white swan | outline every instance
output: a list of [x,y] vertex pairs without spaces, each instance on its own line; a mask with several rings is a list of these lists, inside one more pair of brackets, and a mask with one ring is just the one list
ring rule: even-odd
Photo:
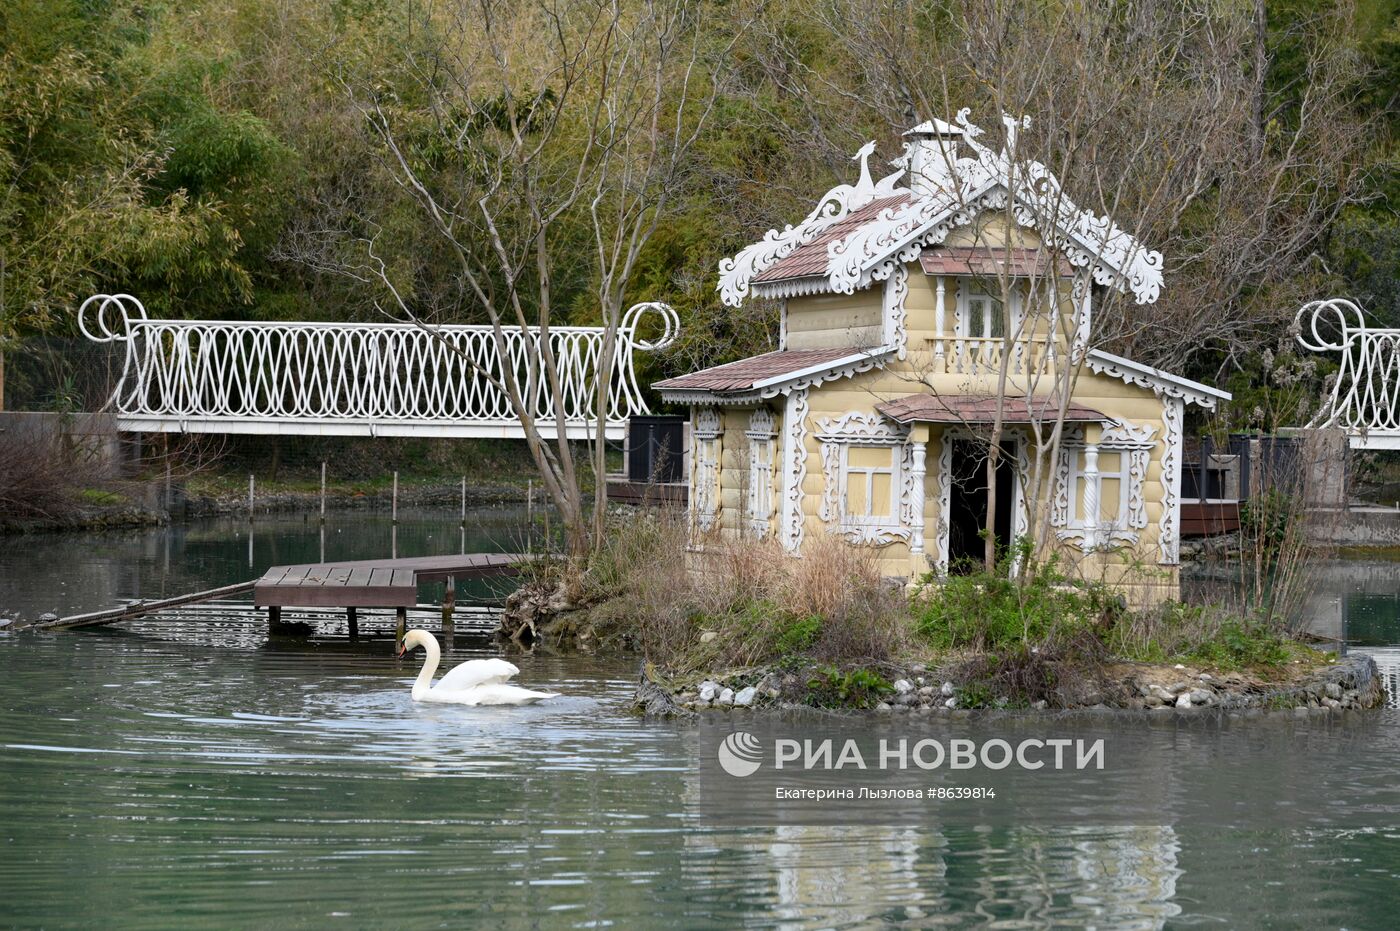
[[426,630],[415,629],[408,632],[402,641],[398,655],[402,657],[409,651],[420,646],[426,651],[425,662],[412,688],[411,696],[414,701],[479,705],[527,705],[558,696],[558,694],[532,691],[506,683],[520,671],[515,665],[500,659],[473,660],[462,663],[449,671],[435,684],[432,679],[441,658],[441,651],[436,638]]

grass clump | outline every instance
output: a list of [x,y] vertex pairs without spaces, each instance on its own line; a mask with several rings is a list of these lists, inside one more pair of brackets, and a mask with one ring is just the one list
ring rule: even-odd
[[930,645],[939,650],[964,649],[994,652],[1022,646],[1043,646],[1061,641],[1113,617],[1120,609],[1117,601],[1101,586],[1072,582],[1059,571],[1055,560],[1033,566],[1021,579],[1013,578],[1012,558],[1004,557],[997,572],[954,575],[940,581],[927,576],[913,604],[916,630]]
[[878,673],[866,668],[839,669],[834,665],[820,666],[807,682],[807,704],[819,707],[872,707],[894,691],[892,683]]
[[1114,654],[1133,661],[1154,663],[1183,662],[1226,670],[1256,669],[1265,670],[1282,666],[1296,657],[1302,647],[1276,626],[1264,620],[1238,616],[1215,606],[1170,602],[1150,611],[1128,617],[1112,631],[1108,644]]

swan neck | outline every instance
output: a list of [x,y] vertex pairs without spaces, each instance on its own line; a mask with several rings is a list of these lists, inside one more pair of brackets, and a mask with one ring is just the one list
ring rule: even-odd
[[425,660],[412,690],[412,697],[417,699],[426,694],[432,688],[432,680],[441,658],[441,653],[436,638],[429,636],[424,646],[425,652]]

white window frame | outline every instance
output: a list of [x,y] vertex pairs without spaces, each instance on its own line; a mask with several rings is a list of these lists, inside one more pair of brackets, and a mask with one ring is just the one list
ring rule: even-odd
[[1000,296],[991,292],[976,279],[969,277],[958,277],[958,285],[955,324],[955,336],[962,339],[1002,339],[1008,336],[1014,337],[1022,325],[1024,313],[1024,300],[1020,289],[1013,283],[1010,290],[1010,314],[1003,308],[1002,321],[1005,328],[1002,336],[991,335],[988,322],[991,318],[984,307],[981,312],[983,325],[978,333],[971,333],[974,303],[1002,304]]
[[751,415],[749,429],[745,432],[749,442],[749,470],[747,512],[749,526],[754,535],[761,539],[769,533],[772,518],[775,482],[773,474],[776,454],[776,433],[772,414],[767,408],[758,408]]
[[[819,517],[850,542],[859,544],[884,545],[911,538],[913,521],[913,444],[909,441],[907,428],[895,426],[879,415],[853,412],[838,418],[818,421],[818,436],[821,446],[825,486]],[[865,477],[868,502],[875,475],[887,473],[884,467],[850,467],[849,453],[851,448],[887,448],[890,455],[891,502],[888,515],[851,514],[849,492],[852,475]]]
[[[1117,518],[1111,522],[1101,520],[1096,523],[1094,539],[1090,538],[1083,515],[1084,489],[1082,481],[1086,444],[1082,427],[1075,426],[1067,429],[1061,450],[1055,481],[1055,493],[1051,510],[1051,522],[1060,540],[1074,542],[1087,553],[1105,544],[1138,544],[1142,530],[1148,525],[1144,492],[1151,453],[1156,444],[1156,427],[1138,426],[1120,419],[1106,423],[1096,447],[1100,457],[1098,497],[1102,511],[1102,480],[1105,476],[1120,479],[1120,498]],[[1119,467],[1112,472],[1104,473],[1102,465],[1104,453],[1119,454]]]
[[[1096,482],[1097,488],[1096,498],[1101,514],[1104,510],[1103,483],[1105,479],[1117,479],[1119,483],[1118,505],[1115,516],[1110,521],[1100,516],[1096,523],[1100,532],[1127,531],[1130,487],[1129,462],[1130,450],[1100,444],[1099,449],[1099,465]],[[1068,495],[1072,511],[1067,525],[1069,529],[1083,531],[1086,527],[1084,509],[1085,497],[1082,485],[1085,465],[1084,448],[1071,448],[1071,459],[1068,477]],[[1103,466],[1103,456],[1110,454],[1118,456],[1118,468],[1107,472]]]
[[[854,441],[840,445],[839,500],[839,520],[843,531],[855,531],[867,529],[879,529],[895,523],[898,519],[901,448],[883,444],[871,444]],[[889,466],[852,466],[849,461],[851,449],[865,449],[885,450],[889,458]],[[888,508],[885,514],[873,514],[875,479],[877,475],[887,475],[890,479]],[[852,513],[850,502],[850,490],[856,482],[864,484],[867,514]]]

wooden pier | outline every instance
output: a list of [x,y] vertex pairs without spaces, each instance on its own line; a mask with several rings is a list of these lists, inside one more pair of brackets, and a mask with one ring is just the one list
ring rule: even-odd
[[345,608],[351,639],[358,637],[358,608],[395,608],[397,634],[403,636],[408,608],[416,606],[418,587],[421,582],[444,582],[445,588],[442,612],[443,634],[452,637],[456,580],[512,575],[532,556],[500,552],[275,566],[258,579],[166,599],[135,602],[122,607],[63,618],[32,622],[29,627],[55,629],[97,626],[141,617],[165,609],[208,601],[252,590],[254,607],[267,607],[270,628],[283,625],[283,608]]
[[254,606],[268,608],[269,626],[283,624],[282,609],[290,607],[346,608],[350,638],[358,637],[358,607],[395,608],[397,635],[402,638],[406,625],[407,608],[417,605],[417,589],[420,582],[443,581],[445,585],[442,619],[444,636],[451,637],[456,580],[516,574],[519,563],[529,557],[518,554],[477,553],[456,555],[271,567],[253,586]]

